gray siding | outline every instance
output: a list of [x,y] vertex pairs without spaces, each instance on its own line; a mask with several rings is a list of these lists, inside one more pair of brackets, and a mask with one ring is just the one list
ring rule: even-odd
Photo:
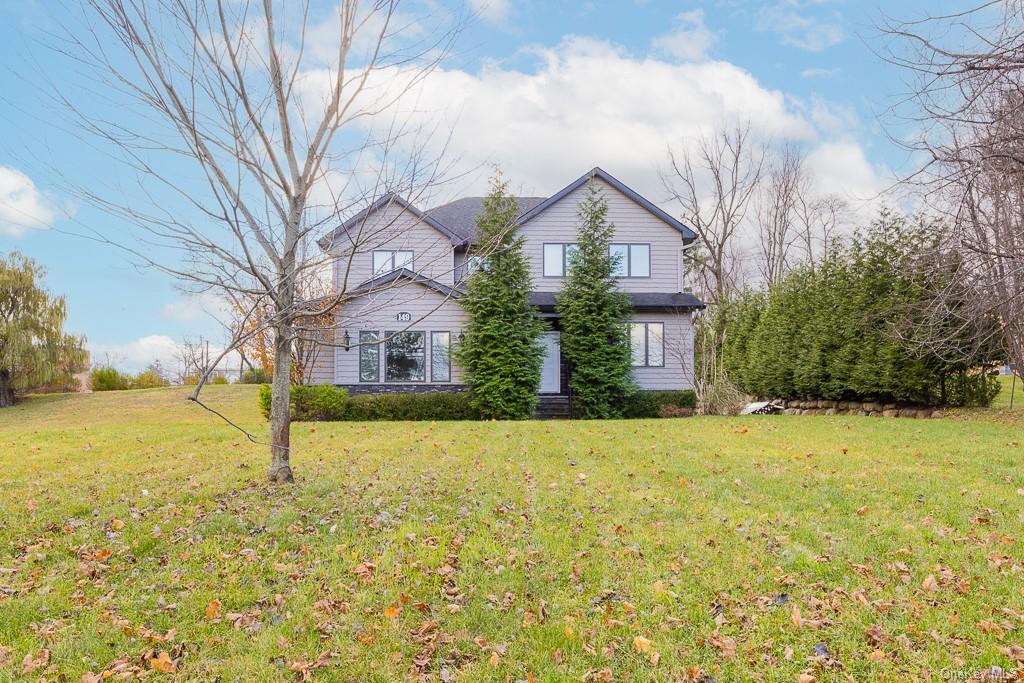
[[[453,347],[457,342],[458,333],[466,326],[467,320],[465,312],[456,301],[426,287],[416,284],[407,283],[389,290],[357,298],[347,304],[342,313],[342,326],[337,335],[343,339],[344,330],[348,329],[353,346],[347,352],[342,346],[334,349],[333,364],[333,377],[329,383],[338,384],[359,384],[358,366],[359,350],[355,344],[358,340],[359,331],[399,331],[404,330],[429,332],[434,331],[451,331]],[[428,334],[425,340],[427,345],[426,360],[427,368],[425,385],[435,384],[430,378],[430,344]],[[452,363],[451,381],[442,384],[460,384],[462,380],[462,371]],[[412,318],[411,322],[397,323],[398,312],[409,312]]]
[[449,286],[454,284],[455,260],[453,246],[449,237],[439,232],[400,206],[392,204],[369,216],[363,224],[354,228],[357,233],[338,237],[332,251],[336,258],[334,270],[334,286],[351,290],[373,277],[373,251],[378,249],[399,250],[412,250],[414,254],[413,271]]
[[[651,245],[651,278],[621,278],[620,283],[621,290],[639,292],[681,292],[682,251],[683,245],[681,233],[663,222],[625,195],[598,178],[598,182],[609,205],[608,220],[616,226],[613,242],[630,243],[647,243]],[[574,243],[577,239],[577,205],[586,194],[586,185],[569,194],[522,227],[522,231],[525,241],[524,250],[529,260],[536,291],[559,291],[565,278],[547,278],[543,276],[543,243]]]
[[663,322],[665,332],[664,349],[665,363],[664,367],[634,367],[634,378],[641,389],[650,390],[693,389],[693,330],[691,312],[635,312],[631,317],[632,322]]

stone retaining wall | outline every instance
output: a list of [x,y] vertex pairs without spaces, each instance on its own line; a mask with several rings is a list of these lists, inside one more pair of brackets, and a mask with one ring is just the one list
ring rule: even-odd
[[940,418],[946,416],[940,408],[872,402],[815,400],[788,400],[782,402],[784,415],[849,415],[883,417],[897,417],[923,419]]

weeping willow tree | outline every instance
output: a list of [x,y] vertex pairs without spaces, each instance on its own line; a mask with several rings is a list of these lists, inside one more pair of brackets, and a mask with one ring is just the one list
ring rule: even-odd
[[87,357],[84,347],[84,338],[66,334],[63,328],[68,313],[64,297],[53,297],[39,286],[39,281],[46,272],[39,264],[17,252],[13,252],[0,259],[0,407],[12,406],[18,393],[68,377],[84,369]]

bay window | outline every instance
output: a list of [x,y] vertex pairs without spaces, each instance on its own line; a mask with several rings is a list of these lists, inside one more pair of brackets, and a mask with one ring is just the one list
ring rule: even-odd
[[664,367],[664,324],[660,322],[629,323],[629,331],[632,362],[633,367]]

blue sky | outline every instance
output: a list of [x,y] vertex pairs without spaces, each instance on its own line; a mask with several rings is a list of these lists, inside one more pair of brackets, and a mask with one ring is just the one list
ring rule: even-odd
[[[479,16],[458,41],[457,52],[439,74],[424,116],[435,116],[455,127],[452,149],[468,168],[497,162],[518,190],[532,194],[549,194],[597,164],[672,211],[656,176],[667,160],[667,148],[683,148],[696,132],[731,119],[745,119],[766,136],[803,144],[823,188],[857,200],[871,197],[908,164],[904,154],[888,140],[878,118],[903,90],[902,75],[871,53],[882,12],[903,18],[962,7],[962,3],[909,0],[879,4],[849,0],[721,0],[717,2],[671,2],[658,0],[559,2],[539,0],[466,0]],[[0,252],[19,250],[48,267],[47,288],[69,298],[69,329],[86,335],[96,356],[111,353],[124,367],[137,368],[158,354],[166,358],[176,339],[201,334],[219,338],[218,326],[202,311],[202,303],[181,293],[166,275],[136,267],[115,249],[72,235],[93,227],[108,232],[131,231],[68,194],[66,178],[86,184],[93,179],[133,200],[142,193],[44,97],[46,87],[74,90],[76,70],[45,45],[62,12],[58,4],[42,1],[0,0],[0,187]],[[444,191],[453,195],[481,191],[485,178],[480,174]],[[90,94],[94,108],[103,104],[102,92]]]

